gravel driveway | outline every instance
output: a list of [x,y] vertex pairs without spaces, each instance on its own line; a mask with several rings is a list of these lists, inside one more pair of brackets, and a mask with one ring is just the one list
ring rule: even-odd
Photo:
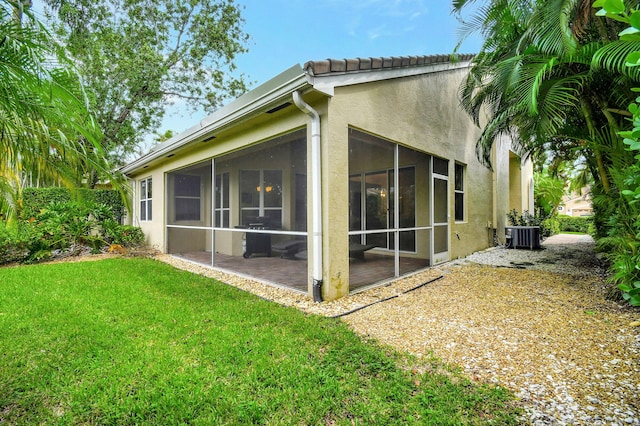
[[509,388],[516,394],[526,412],[522,422],[537,425],[640,425],[640,311],[622,307],[604,298],[606,274],[594,252],[591,237],[559,235],[546,239],[541,250],[514,250],[494,248],[428,270],[390,285],[346,297],[337,301],[317,304],[304,295],[239,278],[163,255],[160,260],[216,278],[264,297],[311,313],[340,317],[358,333],[420,357],[434,355],[461,368],[473,380],[491,383]]

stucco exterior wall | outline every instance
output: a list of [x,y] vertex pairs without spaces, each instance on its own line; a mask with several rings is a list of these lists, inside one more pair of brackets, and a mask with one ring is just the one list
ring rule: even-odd
[[[413,77],[337,88],[334,96],[329,100],[328,129],[324,139],[326,150],[331,160],[327,166],[327,174],[332,179],[325,183],[335,198],[334,203],[347,197],[348,168],[346,168],[348,128],[353,127],[414,149],[449,160],[450,233],[453,237],[450,243],[450,257],[456,258],[487,247],[491,241],[488,223],[493,221],[493,174],[478,162],[475,156],[475,143],[480,131],[458,105],[457,89],[467,70],[461,69]],[[347,258],[348,205],[336,205],[328,212],[330,224],[335,231],[330,234],[329,251],[334,257]],[[454,222],[454,190],[453,179],[455,162],[464,165],[466,170],[465,207],[465,221]],[[330,276],[332,281],[343,276],[349,264],[339,261],[341,271],[334,266]]]
[[509,211],[510,203],[510,183],[509,178],[511,162],[509,152],[511,145],[509,139],[505,137],[500,137],[494,144],[492,160],[492,164],[494,172],[494,177],[495,205],[493,217],[493,223],[499,243],[505,243],[505,227],[507,223],[506,213]]
[[533,183],[533,163],[529,160],[523,160],[513,152],[510,139],[503,136],[496,141],[493,148],[492,165],[494,170],[495,204],[493,224],[496,230],[498,243],[505,244],[505,227],[509,225],[506,215],[510,210],[515,209],[520,214],[525,211],[534,212]]

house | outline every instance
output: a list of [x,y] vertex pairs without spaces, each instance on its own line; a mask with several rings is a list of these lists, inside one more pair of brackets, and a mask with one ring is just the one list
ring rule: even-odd
[[511,151],[509,139],[496,140],[491,171],[476,160],[475,143],[480,131],[459,106],[458,87],[468,71],[473,55],[461,55],[454,61],[447,55],[344,59],[329,59],[293,66],[122,168],[134,188],[133,222],[144,230],[150,245],[171,254],[312,295],[316,301],[334,299],[487,248],[503,236],[507,210],[533,211],[532,167]]
[[586,216],[591,216],[593,213],[593,208],[591,198],[590,187],[584,187],[579,193],[576,192],[572,192],[564,196],[558,208],[558,212],[562,215],[566,215],[575,217]]

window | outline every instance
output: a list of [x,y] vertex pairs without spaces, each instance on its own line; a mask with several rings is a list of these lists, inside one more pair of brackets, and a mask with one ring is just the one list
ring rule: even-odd
[[152,221],[152,178],[148,178],[140,181],[140,221]]
[[175,221],[201,221],[201,177],[197,175],[183,175],[177,174],[174,181],[175,199]]
[[465,217],[464,212],[464,174],[465,168],[463,165],[455,163],[455,178],[454,176],[455,183],[455,221],[464,221]]
[[224,172],[226,173],[217,174],[215,180],[215,227],[228,228],[230,227],[229,186],[229,172]]
[[438,174],[444,176],[449,176],[448,166],[448,160],[437,157],[433,157],[433,172],[434,174]]
[[282,228],[282,201],[283,197],[282,190],[282,170],[243,170],[241,173],[241,224],[247,226],[257,221],[258,217],[265,218],[260,221],[268,221],[268,226],[272,228]]

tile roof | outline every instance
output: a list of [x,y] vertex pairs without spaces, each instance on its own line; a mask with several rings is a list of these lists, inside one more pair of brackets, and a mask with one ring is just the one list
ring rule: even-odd
[[[303,67],[306,73],[315,76],[337,73],[343,74],[352,72],[371,71],[386,69],[406,68],[431,64],[454,62],[453,55],[424,55],[422,56],[373,57],[366,58],[344,59],[330,59],[306,62]],[[471,54],[460,54],[455,56],[455,61],[467,61],[472,59],[475,55]]]

